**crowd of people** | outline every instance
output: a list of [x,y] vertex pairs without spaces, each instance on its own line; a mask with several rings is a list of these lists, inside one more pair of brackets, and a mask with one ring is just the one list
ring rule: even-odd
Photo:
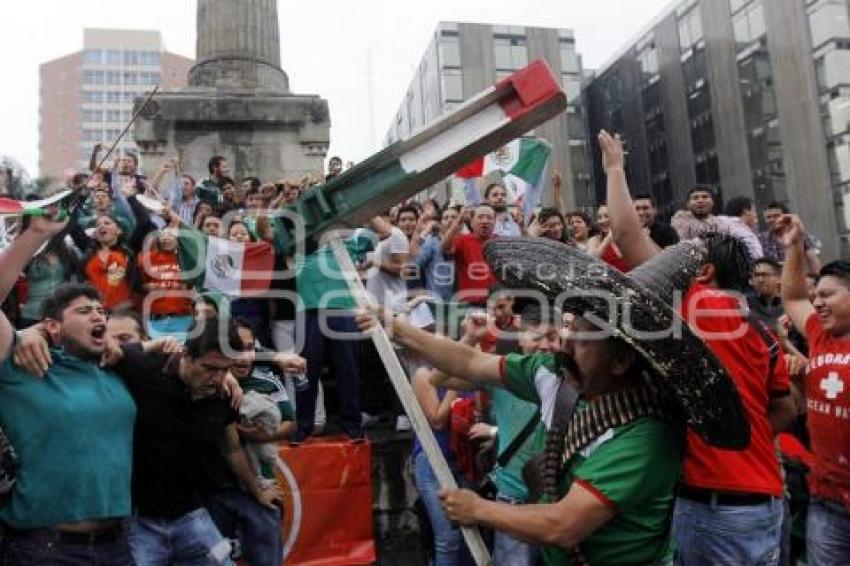
[[[257,565],[282,563],[281,494],[273,469],[278,442],[299,443],[337,430],[357,444],[372,426],[412,428],[367,333],[381,323],[390,334],[422,410],[461,489],[441,490],[423,445],[414,438],[411,461],[430,558],[437,566],[470,563],[458,525],[483,526],[497,565],[574,564],[790,564],[805,556],[809,564],[842,564],[850,555],[850,408],[844,383],[850,373],[850,263],[820,261],[817,239],[783,203],[771,203],[760,215],[751,199],[734,198],[722,208],[712,187],[693,187],[682,210],[665,221],[651,195],[628,190],[621,140],[603,132],[598,137],[608,184],[606,202],[592,212],[544,206],[527,219],[503,182],[487,183],[481,204],[410,200],[382,212],[343,241],[375,306],[358,309],[330,247],[317,244],[296,252],[286,243],[288,211],[296,213],[303,192],[344,172],[341,158],[331,158],[327,177],[265,182],[253,176],[234,180],[226,158],[213,156],[200,180],[171,160],[144,176],[135,155],[122,155],[109,170],[98,168],[97,147],[89,171],[66,179],[70,196],[18,221],[16,235],[0,256],[0,430],[0,523],[4,564],[227,564],[237,557]],[[203,273],[216,240],[263,247],[274,269],[267,292],[210,289]],[[558,173],[551,180],[555,194],[562,189]]]

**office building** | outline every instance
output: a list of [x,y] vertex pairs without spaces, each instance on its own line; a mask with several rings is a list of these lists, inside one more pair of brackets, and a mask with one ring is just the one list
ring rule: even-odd
[[[429,122],[536,59],[544,59],[560,78],[569,100],[567,112],[535,129],[532,133],[550,142],[553,150],[550,169],[563,172],[565,201],[570,208],[587,205],[594,193],[588,164],[587,127],[581,99],[582,67],[572,30],[456,22],[441,22],[434,33],[386,137],[385,141],[388,145]],[[427,193],[442,199],[461,196],[459,184],[450,179]],[[543,203],[552,203],[553,195],[548,190],[543,197]]]
[[[192,60],[164,50],[160,33],[155,31],[100,29],[85,29],[82,50],[40,65],[39,174],[60,181],[66,169],[87,170],[93,144],[100,142],[108,147],[119,135],[131,118],[134,100],[150,91],[157,85],[164,89],[185,86]],[[118,149],[136,151],[131,131],[124,138]]]
[[[813,233],[821,239],[823,258],[850,257],[850,0],[680,0],[656,18],[596,73],[583,92],[590,132],[604,128],[620,132],[628,144],[627,173],[632,192],[652,192],[667,214],[682,206],[691,187],[702,184],[716,189],[721,203],[735,196],[752,197],[761,212],[769,202],[781,201],[803,217]],[[592,153],[596,203],[604,199],[605,179],[598,151]]]

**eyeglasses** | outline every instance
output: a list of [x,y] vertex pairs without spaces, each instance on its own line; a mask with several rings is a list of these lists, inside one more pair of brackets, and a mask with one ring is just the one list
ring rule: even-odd
[[757,272],[753,273],[752,277],[757,279],[764,278],[774,277],[778,277],[780,275],[773,273],[760,272]]

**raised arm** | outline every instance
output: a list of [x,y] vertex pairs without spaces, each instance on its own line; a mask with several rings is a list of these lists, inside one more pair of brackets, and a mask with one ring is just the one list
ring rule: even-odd
[[781,295],[784,310],[800,333],[805,337],[805,325],[807,320],[815,311],[813,306],[809,300],[805,274],[806,259],[804,249],[804,227],[799,217],[792,215],[784,215],[777,220],[781,229],[780,242],[785,248],[785,261],[782,272],[781,281]]
[[623,143],[618,135],[613,137],[603,129],[598,137],[603,159],[603,167],[607,176],[607,201],[610,217],[611,232],[624,260],[633,267],[640,265],[661,252],[643,228],[629,193],[624,167]]
[[93,145],[89,163],[89,171],[95,171],[98,165],[98,156],[102,148],[102,143],[98,142]]
[[557,170],[554,170],[551,178],[553,190],[553,201],[556,205],[559,211],[563,214],[567,213],[567,209],[562,188],[563,181],[563,177],[561,172]]
[[[20,273],[44,243],[63,230],[67,224],[67,220],[63,222],[54,222],[45,217],[36,216],[31,218],[29,226],[24,232],[17,236],[0,256],[0,303],[6,300],[14,286]],[[0,310],[0,360],[5,361],[10,356],[14,333],[14,329],[5,314]]]
[[454,255],[454,245],[456,237],[459,234],[464,222],[468,220],[473,210],[471,206],[467,205],[462,210],[449,227],[444,235],[441,245],[444,254],[450,256]]
[[822,266],[818,248],[811,244],[805,251],[805,257],[808,273],[819,273]]
[[357,323],[362,331],[368,331],[379,323],[378,317],[380,317],[391,338],[403,346],[431,361],[437,369],[448,375],[457,375],[476,383],[492,383],[496,384],[501,383],[500,356],[487,354],[470,347],[445,338],[441,338],[415,327],[398,317],[393,317],[386,311],[379,311],[379,315],[373,311],[360,311],[357,316]]

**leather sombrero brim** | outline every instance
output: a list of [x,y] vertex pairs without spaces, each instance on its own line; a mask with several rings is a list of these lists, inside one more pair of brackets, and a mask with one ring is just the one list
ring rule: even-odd
[[660,387],[675,398],[683,411],[689,425],[711,445],[729,449],[742,449],[749,445],[750,429],[737,388],[725,368],[670,304],[635,281],[607,264],[567,245],[547,239],[521,237],[490,240],[484,248],[484,254],[495,276],[508,288],[531,290],[543,293],[564,311],[584,316],[590,313],[607,322],[616,335],[632,346],[655,370]]

